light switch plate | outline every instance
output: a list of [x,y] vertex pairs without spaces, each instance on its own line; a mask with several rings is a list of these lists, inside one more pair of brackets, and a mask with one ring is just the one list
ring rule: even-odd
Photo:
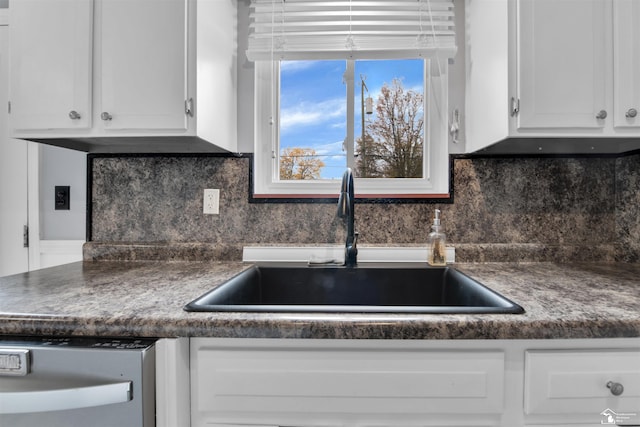
[[54,189],[54,210],[70,210],[70,186],[55,186]]

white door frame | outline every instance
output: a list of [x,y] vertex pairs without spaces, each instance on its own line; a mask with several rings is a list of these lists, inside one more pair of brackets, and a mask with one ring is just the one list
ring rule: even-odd
[[29,270],[36,270],[40,268],[40,228],[39,171],[40,145],[33,142],[28,142],[28,211],[29,239]]
[[[28,144],[27,146],[27,224],[29,228],[29,235],[28,266],[29,270],[39,269],[40,265],[40,234],[39,189],[39,167],[40,149],[37,143],[24,141]],[[10,11],[6,7],[0,10],[0,26],[9,26],[10,18]]]

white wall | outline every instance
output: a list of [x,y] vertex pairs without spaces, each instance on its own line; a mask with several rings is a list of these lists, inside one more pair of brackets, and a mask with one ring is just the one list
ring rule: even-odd
[[[85,240],[86,234],[86,184],[87,180],[86,161],[87,153],[45,145],[41,145],[40,156],[40,234],[41,240]],[[70,210],[54,210],[54,186],[70,186]]]

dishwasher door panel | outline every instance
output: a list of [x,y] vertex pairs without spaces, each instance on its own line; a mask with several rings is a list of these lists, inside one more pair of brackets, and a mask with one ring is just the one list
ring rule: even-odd
[[141,345],[136,348],[129,348],[125,345],[119,348],[112,343],[123,344],[123,340],[86,340],[89,347],[83,346],[83,340],[72,340],[62,345],[54,341],[54,345],[38,343],[34,345],[27,342],[8,342],[0,340],[0,349],[5,350],[17,349],[28,350],[30,363],[27,375],[0,376],[0,426],[35,427],[149,427],[155,425],[155,372],[154,347]]

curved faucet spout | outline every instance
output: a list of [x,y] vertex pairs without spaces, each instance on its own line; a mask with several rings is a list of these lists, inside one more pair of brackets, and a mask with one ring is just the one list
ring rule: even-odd
[[337,216],[344,219],[346,224],[345,262],[345,266],[350,267],[354,267],[357,263],[357,234],[355,231],[354,207],[355,203],[353,174],[351,169],[347,168],[343,175],[340,196],[339,194]]

